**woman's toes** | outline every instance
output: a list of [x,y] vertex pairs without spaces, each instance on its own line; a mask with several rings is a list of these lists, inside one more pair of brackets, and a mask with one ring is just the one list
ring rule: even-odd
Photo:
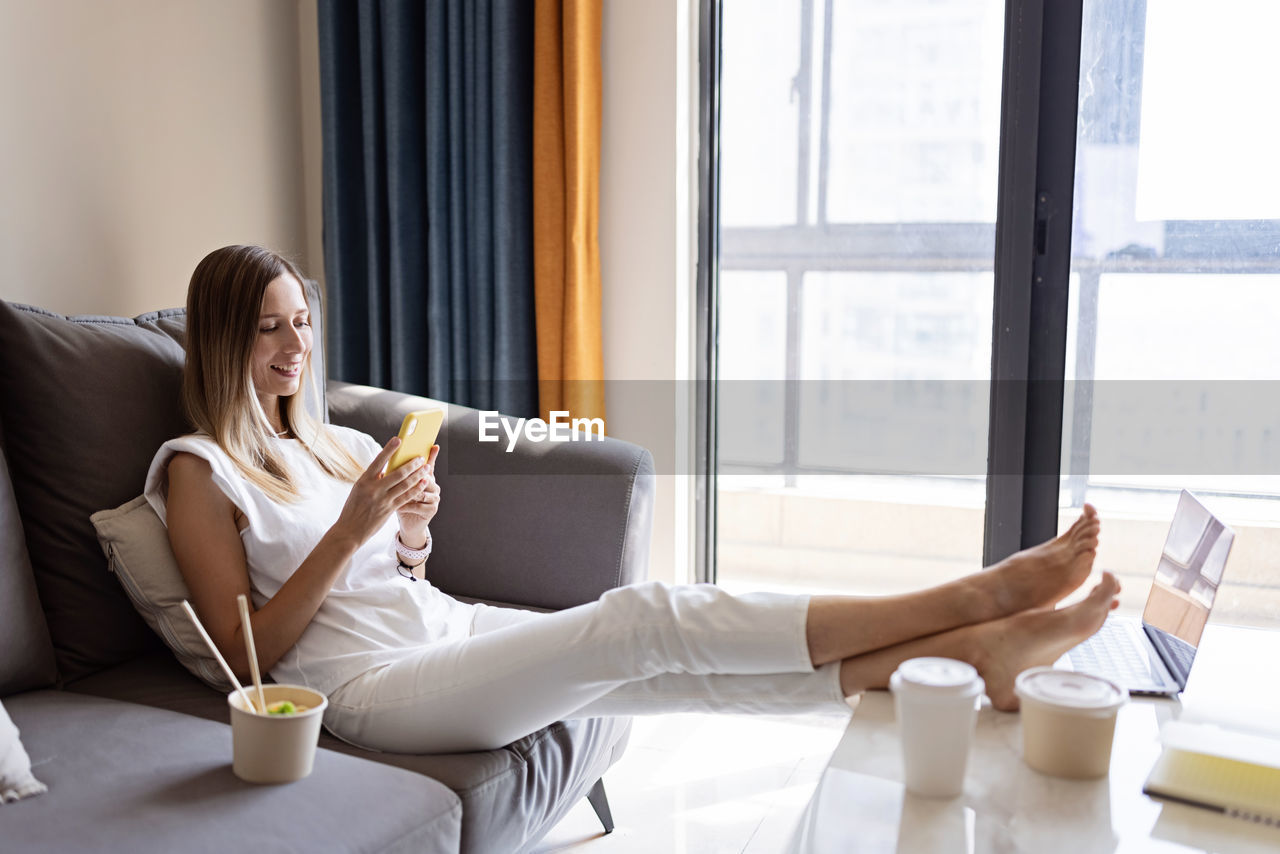
[[1094,526],[1084,528],[1077,532],[1072,542],[1078,551],[1085,551],[1096,549],[1099,539],[1099,529],[1095,524]]
[[1091,606],[1095,606],[1111,598],[1111,594],[1108,589],[1115,578],[1108,572],[1104,572],[1102,580],[1093,587],[1082,602],[1086,607]]
[[1118,578],[1113,572],[1104,570],[1098,587],[1106,597],[1114,597],[1120,590],[1120,584]]
[[1107,612],[1114,609],[1118,604],[1116,597],[1120,588],[1118,580],[1114,574],[1104,570],[1102,579],[1089,593],[1085,598],[1072,607],[1080,625],[1091,627],[1093,631],[1100,625]]

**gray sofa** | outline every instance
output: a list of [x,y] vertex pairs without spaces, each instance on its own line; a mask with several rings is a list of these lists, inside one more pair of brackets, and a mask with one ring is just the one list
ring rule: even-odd
[[[228,840],[246,843],[261,851],[522,851],[534,844],[573,806],[588,795],[607,829],[612,828],[600,775],[623,753],[630,720],[609,718],[555,723],[498,751],[454,755],[398,755],[359,750],[324,733],[311,776],[284,786],[251,786],[233,777],[226,699],[185,671],[138,616],[110,572],[88,516],[139,495],[151,456],[164,439],[188,431],[178,403],[184,321],[181,309],[131,318],[69,317],[0,302],[0,617],[0,696],[48,793],[0,807],[0,848],[6,851],[226,851]],[[592,600],[609,588],[644,579],[653,497],[653,460],[645,449],[618,441],[516,447],[478,443],[475,411],[450,406],[437,473],[446,497],[434,525],[430,579],[459,598],[555,610]],[[383,440],[394,433],[404,412],[421,406],[423,399],[367,387],[328,383],[327,416]]]

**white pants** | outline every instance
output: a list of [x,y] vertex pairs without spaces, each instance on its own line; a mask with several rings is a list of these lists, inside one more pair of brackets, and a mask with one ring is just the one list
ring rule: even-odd
[[709,710],[761,713],[787,713],[846,710],[836,663],[814,669],[809,659],[805,628],[809,597],[774,594],[731,595],[712,585],[670,586],[648,583],[607,591],[598,601],[551,614],[477,605],[470,637],[436,643],[353,679],[331,695],[324,724],[343,740],[378,750],[412,753],[440,753],[496,749],[560,719]]

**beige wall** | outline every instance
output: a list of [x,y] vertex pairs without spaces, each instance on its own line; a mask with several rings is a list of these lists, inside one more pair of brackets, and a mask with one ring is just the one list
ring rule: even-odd
[[689,476],[692,434],[688,379],[691,374],[694,257],[696,142],[693,137],[696,88],[696,5],[686,0],[604,0],[602,50],[604,78],[600,228],[603,304],[604,365],[607,380],[606,403],[610,435],[641,444],[653,451],[659,473],[650,577],[673,582],[691,581],[693,479]]
[[196,262],[212,248],[235,242],[265,242],[311,265],[303,163],[319,154],[304,149],[300,74],[299,3],[283,0],[0,0],[0,297],[70,313],[132,314],[183,303],[187,281]]

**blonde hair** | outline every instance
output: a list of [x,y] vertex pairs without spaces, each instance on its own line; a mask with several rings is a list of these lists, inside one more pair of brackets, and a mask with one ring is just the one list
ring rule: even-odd
[[[230,458],[244,477],[280,504],[301,499],[297,484],[275,442],[275,432],[253,384],[251,357],[258,332],[263,299],[269,282],[288,274],[302,287],[303,276],[292,262],[277,253],[258,246],[235,245],[215,250],[202,259],[192,274],[187,297],[186,359],[183,377],[183,404],[194,427],[210,436]],[[282,399],[281,414],[287,427],[328,475],[353,483],[362,473],[363,467],[317,418],[307,410],[306,394],[319,403],[321,399],[309,352],[303,366],[299,392]]]

